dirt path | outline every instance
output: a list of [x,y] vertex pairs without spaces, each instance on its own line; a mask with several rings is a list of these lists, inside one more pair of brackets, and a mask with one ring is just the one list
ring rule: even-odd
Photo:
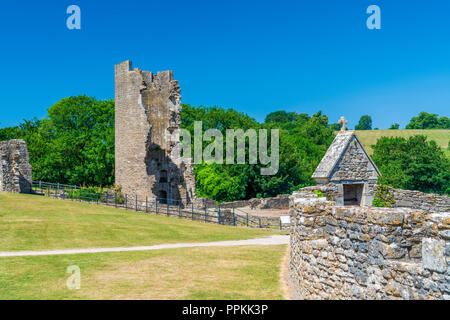
[[70,249],[41,251],[28,251],[6,252],[0,252],[0,257],[34,256],[49,255],[55,255],[78,254],[91,253],[114,252],[141,251],[167,249],[176,248],[197,247],[229,246],[261,245],[274,245],[289,244],[289,235],[274,235],[270,237],[268,237],[244,240],[222,241],[214,242],[192,243],[186,243],[164,244],[149,246],[125,247],[101,248]]

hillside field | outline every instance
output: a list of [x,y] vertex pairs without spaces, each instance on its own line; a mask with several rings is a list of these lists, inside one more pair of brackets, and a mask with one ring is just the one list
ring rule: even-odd
[[418,130],[414,130],[402,129],[400,130],[356,130],[357,135],[363,144],[367,151],[371,154],[373,153],[372,145],[376,144],[376,142],[379,138],[384,136],[391,137],[402,137],[407,138],[414,135],[424,135],[428,137],[428,140],[434,140],[444,151],[449,158],[450,156],[450,150],[447,150],[448,144],[450,140],[450,130],[442,129]]

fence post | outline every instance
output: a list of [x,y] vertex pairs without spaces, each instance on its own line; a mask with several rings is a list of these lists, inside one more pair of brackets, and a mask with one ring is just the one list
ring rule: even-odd
[[204,209],[205,218],[205,222],[207,222],[207,210],[206,205]]
[[236,226],[236,218],[235,214],[234,207],[232,208],[233,218],[233,225]]
[[193,221],[194,219],[194,206],[192,201],[191,205],[192,219]]
[[145,212],[148,213],[148,196],[146,196]]
[[39,188],[41,191],[42,187],[42,182],[40,179],[39,184]]
[[[60,186],[59,181],[57,185],[57,191],[59,195],[59,184]],[[55,192],[56,197],[58,197],[56,194]]]
[[106,191],[105,200],[105,204],[107,207],[108,203],[108,191]]
[[125,209],[127,209],[127,194],[125,194]]
[[218,223],[221,224],[220,217],[221,219],[220,208],[220,204],[218,207]]
[[259,228],[261,228],[261,218],[259,218]]
[[249,222],[248,211],[246,214],[246,222],[247,228],[249,226]]
[[281,217],[280,220],[280,230],[282,230],[282,226]]
[[179,218],[180,216],[181,218],[181,202],[179,202],[178,207]]
[[138,211],[138,197],[136,193],[135,198],[136,196],[135,203],[136,201],[136,206],[135,211]]
[[99,194],[97,189],[96,194],[96,202],[98,206],[99,200]]
[[167,200],[166,205],[166,213],[168,217],[169,215],[169,200]]

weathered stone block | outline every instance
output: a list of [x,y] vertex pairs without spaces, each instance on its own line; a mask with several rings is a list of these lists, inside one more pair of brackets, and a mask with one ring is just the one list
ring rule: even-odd
[[424,268],[433,271],[442,272],[446,272],[447,268],[447,263],[445,255],[445,241],[430,238],[426,238],[422,240],[422,257]]

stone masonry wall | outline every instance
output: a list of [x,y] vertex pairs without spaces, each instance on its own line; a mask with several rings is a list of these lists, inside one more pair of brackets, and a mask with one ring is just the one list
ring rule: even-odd
[[31,193],[32,173],[32,169],[29,163],[29,156],[26,144],[23,140],[11,140],[9,141],[4,141],[0,142],[0,191],[23,193]]
[[291,234],[290,253],[290,275],[300,296],[306,299],[450,299],[450,217],[450,213],[428,213],[421,210],[406,208],[381,208],[350,206],[346,207],[338,207],[335,202],[320,198],[310,192],[301,191],[292,195],[290,199]]
[[416,209],[420,209],[429,212],[450,212],[450,197],[445,195],[431,194],[423,193],[419,191],[414,191],[398,189],[390,188],[389,186],[389,192],[393,193],[395,202],[391,207],[406,207]]
[[329,180],[332,182],[349,181],[368,181],[372,180],[376,181],[378,179],[377,172],[366,153],[364,151],[362,145],[358,141],[356,137],[353,135],[343,156],[335,167],[331,173]]
[[275,197],[263,198],[254,198],[247,200],[241,200],[229,202],[224,202],[220,204],[220,208],[240,208],[249,206],[253,209],[287,209],[289,206],[289,194],[282,194]]

